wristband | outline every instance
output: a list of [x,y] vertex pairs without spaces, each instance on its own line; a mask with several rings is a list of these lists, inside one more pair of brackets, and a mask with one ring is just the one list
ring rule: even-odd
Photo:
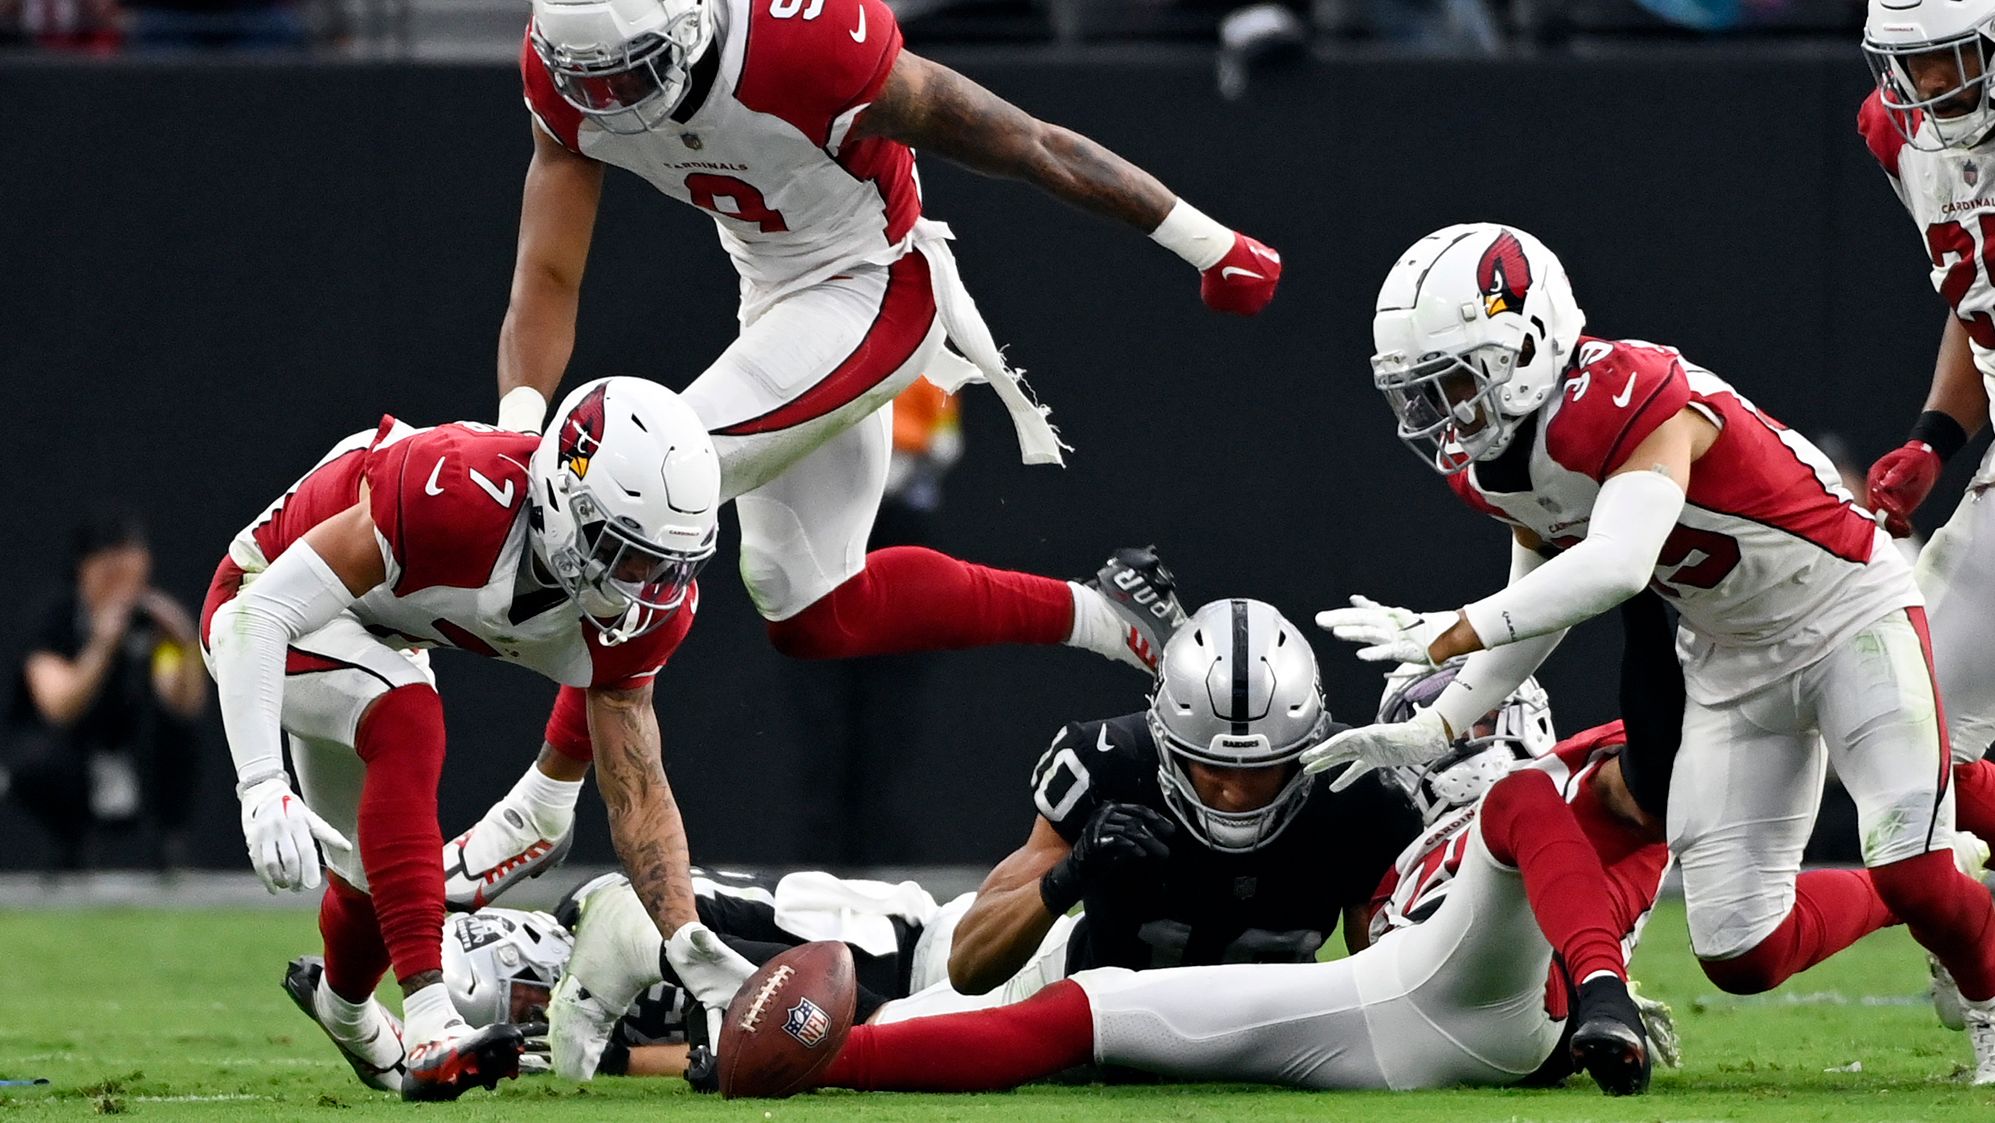
[[1926,444],[1938,457],[1943,464],[1967,444],[1969,437],[1963,426],[1945,411],[1929,410],[1922,413],[1911,430],[1909,440]]
[[1079,877],[1073,869],[1070,861],[1064,859],[1042,875],[1039,885],[1042,901],[1052,916],[1057,917],[1066,915],[1084,897]]
[[1235,232],[1205,215],[1183,200],[1178,199],[1169,213],[1149,236],[1154,241],[1175,253],[1202,273],[1218,264],[1232,249],[1235,243]]
[[235,791],[238,799],[242,798],[247,791],[267,781],[274,779],[284,780],[288,785],[288,775],[280,765],[274,765],[267,769],[257,771],[250,775],[239,778]]
[[543,427],[548,404],[546,398],[530,386],[518,386],[502,396],[498,409],[497,424],[499,428],[528,433],[538,434]]

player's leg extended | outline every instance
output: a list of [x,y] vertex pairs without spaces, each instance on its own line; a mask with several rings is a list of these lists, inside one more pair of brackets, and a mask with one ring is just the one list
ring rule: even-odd
[[1820,724],[1838,770],[1858,808],[1864,858],[1881,898],[1950,974],[1961,995],[1978,1062],[1977,1083],[1995,1083],[1995,905],[1986,888],[1956,868],[1953,847],[1954,813],[1950,763],[1937,692],[1915,609],[1883,618],[1825,661],[1818,689]]
[[1723,990],[1740,994],[1764,992],[1892,920],[1863,871],[1813,871],[1799,875],[1800,860],[1817,813],[1827,758],[1794,703],[1792,683],[1783,681],[1722,707],[1686,703],[1683,737],[1669,795],[1668,834],[1683,877],[1692,947],[1708,977]]

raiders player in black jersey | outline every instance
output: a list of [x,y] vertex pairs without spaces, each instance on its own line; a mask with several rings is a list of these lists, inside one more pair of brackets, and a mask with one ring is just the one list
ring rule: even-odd
[[1383,872],[1423,827],[1403,788],[1372,774],[1341,793],[1327,790],[1334,774],[1304,775],[1296,758],[1340,728],[1327,714],[1313,651],[1293,625],[1264,602],[1234,598],[1205,605],[1166,644],[1151,705],[1146,712],[1066,726],[1042,756],[1030,780],[1037,817],[1027,842],[992,870],[954,932],[948,967],[951,984],[966,995],[990,992],[1046,951],[1041,944],[1077,903],[1085,909],[1066,937],[1064,972],[1107,966],[1139,969],[1239,962],[1309,962],[1342,919],[1347,947],[1355,951],[1369,939],[1361,917]]

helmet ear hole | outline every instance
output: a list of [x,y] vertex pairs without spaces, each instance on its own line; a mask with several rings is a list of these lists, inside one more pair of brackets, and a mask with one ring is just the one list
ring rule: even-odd
[[[1537,344],[1537,334],[1526,334],[1520,348],[1517,362],[1519,366],[1527,366],[1534,360]],[[1542,324],[1539,328],[1542,332]]]

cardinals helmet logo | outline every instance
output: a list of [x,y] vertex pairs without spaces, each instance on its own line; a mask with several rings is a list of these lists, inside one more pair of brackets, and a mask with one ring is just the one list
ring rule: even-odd
[[585,478],[592,458],[600,446],[605,422],[605,386],[599,386],[581,400],[567,415],[563,422],[557,450],[557,460],[560,466],[571,469],[577,478]]
[[1478,282],[1487,315],[1493,316],[1500,312],[1520,312],[1533,281],[1530,265],[1523,245],[1513,233],[1504,230],[1484,253],[1478,267]]

